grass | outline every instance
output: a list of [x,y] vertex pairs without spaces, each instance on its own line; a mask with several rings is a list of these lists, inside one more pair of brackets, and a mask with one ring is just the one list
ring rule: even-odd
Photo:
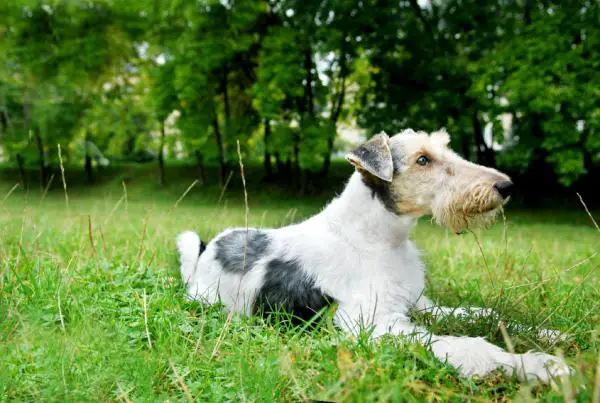
[[[0,186],[0,374],[1,400],[108,401],[200,400],[205,401],[293,401],[314,399],[338,401],[507,400],[562,400],[590,401],[600,390],[598,375],[599,350],[600,294],[598,271],[600,236],[585,212],[507,211],[506,229],[500,221],[492,230],[456,236],[422,219],[414,234],[428,267],[428,295],[440,304],[454,306],[476,305],[493,307],[500,312],[516,350],[560,351],[577,372],[567,387],[553,388],[520,383],[498,372],[482,379],[466,379],[419,346],[391,337],[369,344],[364,337],[350,338],[333,327],[329,318],[324,318],[322,325],[305,331],[257,318],[231,318],[221,309],[186,301],[178,272],[174,241],[177,232],[194,228],[208,240],[226,227],[244,225],[244,207],[242,190],[234,183],[218,205],[219,189],[194,187],[176,206],[176,202],[193,181],[182,175],[165,189],[125,175],[91,188],[76,185],[68,189],[68,206],[60,182],[54,183],[48,194],[18,189],[8,194],[15,181],[4,180]],[[281,226],[313,215],[340,186],[334,186],[325,194],[301,199],[249,181],[250,226]],[[496,320],[467,321],[453,318],[435,322],[420,315],[416,319],[439,333],[487,336],[492,342],[506,346]],[[534,336],[539,327],[555,328],[569,334],[569,340],[555,344]],[[532,329],[516,328],[510,318]],[[128,180],[125,197],[122,180]]]

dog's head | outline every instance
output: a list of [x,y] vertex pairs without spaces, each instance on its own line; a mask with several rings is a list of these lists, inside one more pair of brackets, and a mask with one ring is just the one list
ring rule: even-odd
[[475,164],[461,158],[448,147],[450,139],[446,131],[434,132],[430,134],[406,130],[390,138],[384,133],[378,134],[347,155],[347,159],[352,163],[361,174],[366,185],[370,187],[387,209],[399,215],[410,215],[415,216],[432,215],[436,221],[456,232],[466,229],[485,226],[492,222],[500,208],[509,198],[513,185],[508,176],[494,169]]

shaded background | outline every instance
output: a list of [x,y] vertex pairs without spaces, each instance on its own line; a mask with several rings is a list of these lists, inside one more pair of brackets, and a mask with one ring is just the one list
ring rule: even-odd
[[235,142],[239,140],[251,183],[284,189],[294,194],[332,192],[352,169],[339,160],[345,151],[382,129],[391,134],[407,127],[429,131],[444,127],[452,134],[452,147],[464,157],[509,173],[520,188],[516,202],[528,206],[577,206],[577,191],[593,207],[600,199],[595,189],[600,168],[600,7],[597,1],[482,1],[286,0],[200,1],[160,0],[53,1],[13,0],[0,3],[0,156],[2,181],[20,181],[25,188],[61,188],[60,181],[48,181],[59,174],[58,143],[69,171],[82,173],[70,179],[71,186],[88,186],[114,177],[152,181],[163,186],[184,177],[197,178],[202,185],[224,186],[239,162]]

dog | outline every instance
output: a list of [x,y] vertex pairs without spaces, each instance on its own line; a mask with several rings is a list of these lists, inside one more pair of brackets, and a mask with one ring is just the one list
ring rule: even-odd
[[[437,317],[454,313],[464,313],[469,310],[434,306],[424,295],[425,269],[418,250],[409,236],[419,217],[429,214],[440,224],[456,232],[491,224],[499,210],[509,198],[514,187],[508,176],[496,170],[466,161],[448,147],[450,139],[445,129],[429,134],[407,129],[391,137],[383,133],[377,134],[346,156],[355,169],[343,192],[318,214],[300,223],[277,229],[238,228],[225,230],[206,245],[195,232],[185,232],[177,238],[181,267],[181,276],[186,285],[188,297],[212,304],[220,302],[230,311],[248,315],[283,310],[299,320],[307,320],[333,303],[337,304],[333,322],[346,332],[356,334],[368,328],[371,339],[386,335],[405,335],[429,347],[435,356],[457,368],[462,376],[483,376],[500,367],[523,380],[536,379],[546,383],[570,374],[571,370],[562,358],[539,352],[512,354],[488,342],[484,338],[435,335],[410,322],[410,309],[430,312]],[[480,313],[487,314],[494,311],[481,309]]]

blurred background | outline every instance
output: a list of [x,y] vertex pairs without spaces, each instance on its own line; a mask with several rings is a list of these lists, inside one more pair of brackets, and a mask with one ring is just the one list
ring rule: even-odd
[[430,131],[445,127],[452,135],[452,147],[467,159],[508,172],[519,186],[518,202],[527,205],[579,205],[578,191],[590,205],[600,200],[597,189],[600,167],[600,6],[597,1],[473,0],[320,0],[113,0],[65,1],[7,0],[0,3],[0,178],[7,183],[20,182],[25,189],[61,188],[58,145],[72,185],[92,186],[115,177],[148,181],[163,187],[182,178],[197,179],[200,185],[224,187],[234,172],[239,174],[237,140],[252,184],[284,188],[296,195],[337,190],[351,169],[342,160],[346,151],[382,129],[391,135],[405,128]]

